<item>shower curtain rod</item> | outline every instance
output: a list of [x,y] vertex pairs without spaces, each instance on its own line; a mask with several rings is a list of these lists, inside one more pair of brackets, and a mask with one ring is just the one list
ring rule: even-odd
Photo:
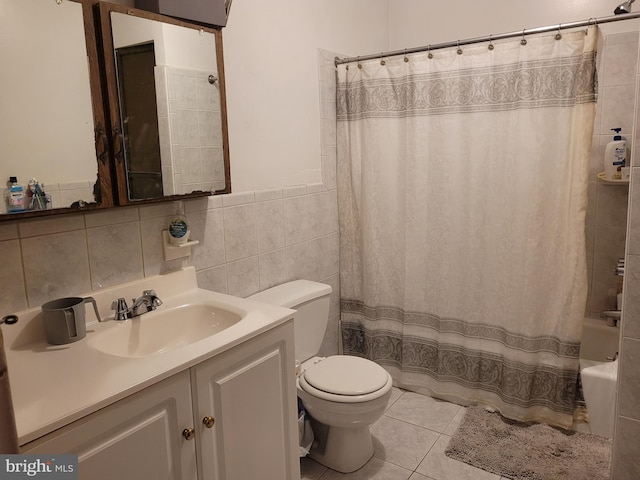
[[385,52],[354,57],[346,57],[342,58],[336,57],[334,62],[336,67],[341,64],[364,61],[374,59],[381,59],[388,57],[411,54],[421,52],[453,47],[457,47],[477,43],[488,42],[523,36],[575,28],[587,27],[593,25],[640,18],[640,13],[629,13],[597,18],[591,18],[588,20],[528,29],[524,29],[519,31],[455,41]]

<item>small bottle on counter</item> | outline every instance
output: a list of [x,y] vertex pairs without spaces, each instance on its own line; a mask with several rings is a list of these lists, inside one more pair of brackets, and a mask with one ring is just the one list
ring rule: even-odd
[[17,183],[17,177],[11,176],[8,183],[7,201],[8,211],[10,213],[16,213],[25,211],[25,201],[24,188]]

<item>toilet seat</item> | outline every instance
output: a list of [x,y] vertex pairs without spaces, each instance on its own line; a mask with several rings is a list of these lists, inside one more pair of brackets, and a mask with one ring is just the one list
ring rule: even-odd
[[348,403],[363,402],[381,397],[391,388],[392,381],[389,373],[377,364],[364,358],[341,355],[334,355],[327,358],[305,369],[299,377],[299,384],[302,389],[315,397],[335,402]]

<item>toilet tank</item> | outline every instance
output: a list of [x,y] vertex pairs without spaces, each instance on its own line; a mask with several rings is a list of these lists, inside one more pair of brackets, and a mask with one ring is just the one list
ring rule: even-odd
[[331,286],[324,284],[307,280],[296,280],[270,288],[249,297],[248,299],[293,309],[297,311],[294,317],[295,345],[295,357],[297,361],[302,362],[314,356],[319,352],[327,326],[329,313]]

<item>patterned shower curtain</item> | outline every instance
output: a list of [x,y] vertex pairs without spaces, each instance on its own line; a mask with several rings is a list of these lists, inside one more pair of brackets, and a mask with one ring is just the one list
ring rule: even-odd
[[587,292],[585,241],[584,234],[588,167],[595,109],[595,50],[597,29],[566,33],[559,39],[548,36],[498,43],[493,50],[484,45],[456,49],[411,55],[339,66],[337,93],[338,178],[342,339],[345,353],[367,357],[388,368],[398,386],[464,404],[481,404],[494,407],[507,417],[523,421],[535,420],[570,427],[577,391],[579,346]]

